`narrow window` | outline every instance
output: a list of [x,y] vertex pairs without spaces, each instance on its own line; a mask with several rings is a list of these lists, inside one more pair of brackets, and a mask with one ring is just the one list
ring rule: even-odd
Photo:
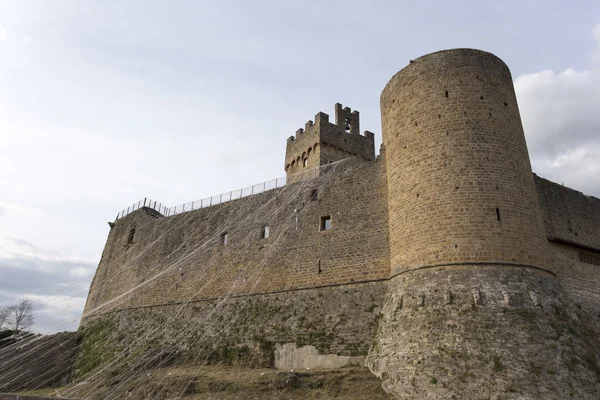
[[310,201],[314,201],[318,200],[318,189],[313,189],[310,194]]
[[496,213],[498,222],[499,221],[501,221],[500,212],[499,208],[496,208]]
[[321,216],[320,231],[326,231],[331,229],[331,216],[323,216],[322,218]]
[[448,91],[445,91],[445,97],[448,98],[449,96],[449,95]]
[[127,243],[128,245],[133,243],[134,239],[135,231],[137,229],[133,228],[129,231],[128,239],[127,237]]
[[306,157],[303,161],[303,166],[306,167],[307,165],[308,160]]
[[348,133],[351,131],[351,119],[348,117],[346,117],[345,120],[345,132]]
[[221,241],[222,245],[227,245],[229,242],[229,236],[227,232],[225,232],[221,234]]
[[268,224],[263,227],[261,235],[261,238],[268,238],[270,235],[270,227]]
[[321,260],[318,260],[318,273],[320,274],[322,272],[321,265]]

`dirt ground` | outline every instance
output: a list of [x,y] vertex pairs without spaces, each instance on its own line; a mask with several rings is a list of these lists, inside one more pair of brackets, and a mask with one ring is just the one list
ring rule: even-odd
[[318,370],[284,371],[269,369],[254,369],[238,367],[216,366],[176,366],[141,372],[129,375],[121,373],[112,378],[107,377],[60,388],[38,390],[26,393],[62,398],[89,399],[129,399],[133,400],[152,399],[220,400],[231,399],[241,400],[260,399],[286,400],[315,399],[325,400],[334,399],[367,399],[371,400],[390,399],[381,388],[381,381],[364,367],[350,367],[334,370]]

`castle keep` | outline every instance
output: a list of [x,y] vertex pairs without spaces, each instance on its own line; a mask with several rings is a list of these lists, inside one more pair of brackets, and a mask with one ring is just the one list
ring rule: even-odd
[[360,132],[359,113],[336,103],[334,124],[322,111],[287,140],[285,159],[287,185],[250,196],[171,216],[146,206],[114,221],[87,300],[81,326],[104,324],[120,334],[115,347],[144,337],[162,348],[174,349],[198,362],[209,362],[234,356],[249,364],[285,368],[336,368],[355,363],[366,364],[388,393],[399,399],[599,399],[600,269],[600,200],[538,177],[532,172],[510,71],[498,57],[472,48],[440,51],[416,59],[390,79],[381,96],[383,146],[376,157],[373,132]]

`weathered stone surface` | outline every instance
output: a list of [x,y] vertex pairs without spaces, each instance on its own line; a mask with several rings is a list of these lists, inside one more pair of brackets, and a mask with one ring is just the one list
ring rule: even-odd
[[[592,362],[595,332],[585,319],[580,318],[565,298],[560,284],[552,275],[534,270],[518,269],[500,269],[482,266],[478,268],[455,267],[407,273],[396,277],[391,282],[375,340],[367,361],[369,368],[383,380],[384,389],[400,399],[488,399],[500,394],[505,399],[564,399],[570,397],[592,399],[597,396],[599,372]],[[427,299],[425,306],[421,307],[409,299],[417,299],[424,293]],[[453,303],[448,304],[443,294],[449,289],[453,294]],[[398,302],[400,297],[405,298],[401,308]],[[507,294],[512,301],[509,305],[505,300]],[[478,300],[472,295],[479,292]]]

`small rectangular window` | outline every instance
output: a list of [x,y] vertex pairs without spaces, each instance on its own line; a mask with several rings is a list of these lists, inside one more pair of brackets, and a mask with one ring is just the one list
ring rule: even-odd
[[303,161],[303,166],[306,167],[307,165],[308,160],[306,157]]
[[501,221],[500,212],[499,208],[496,208],[496,213],[498,222],[499,221]]
[[313,189],[310,194],[310,201],[314,201],[318,200],[318,189]]
[[331,229],[331,216],[323,216],[322,218],[321,216],[320,231],[326,231]]
[[137,229],[133,228],[132,228],[129,233],[127,240],[127,243],[128,245],[133,243],[134,239],[135,231]]
[[265,225],[263,228],[261,237],[264,238],[268,238],[270,235],[270,227],[269,225]]
[[229,236],[227,232],[221,234],[221,242],[223,245],[227,245],[229,242]]

